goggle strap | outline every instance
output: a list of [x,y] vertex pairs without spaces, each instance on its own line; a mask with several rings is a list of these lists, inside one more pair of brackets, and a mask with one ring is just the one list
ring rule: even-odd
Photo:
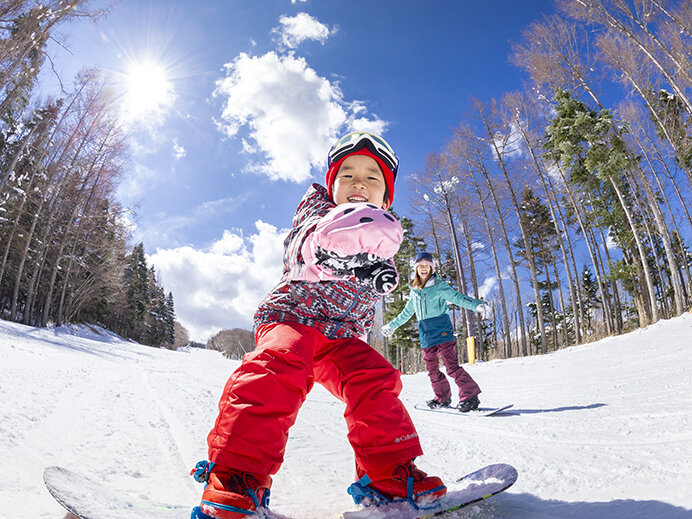
[[[382,140],[370,134],[364,133],[353,143],[353,135],[345,137],[336,143],[329,154],[330,164],[336,162],[346,155],[364,147],[382,159],[389,168],[395,173],[398,168],[398,160],[391,147],[385,145]],[[342,142],[348,139],[348,141]]]

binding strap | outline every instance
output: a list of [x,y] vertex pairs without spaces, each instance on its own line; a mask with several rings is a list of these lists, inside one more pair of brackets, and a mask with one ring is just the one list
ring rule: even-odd
[[190,475],[199,483],[208,483],[209,475],[215,463],[203,460],[198,462],[194,468],[190,471]]

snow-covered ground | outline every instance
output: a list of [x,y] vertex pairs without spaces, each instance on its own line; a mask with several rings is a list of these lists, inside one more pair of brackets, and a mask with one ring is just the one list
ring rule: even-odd
[[[505,493],[457,513],[459,518],[530,519],[567,518],[692,518],[692,313],[629,334],[539,357],[494,361],[467,367],[482,388],[482,405],[514,404],[514,413],[488,418],[427,413],[412,408],[432,396],[426,373],[404,377],[404,400],[418,428],[426,454],[416,462],[423,469],[449,480],[487,464],[502,462],[513,464],[519,471],[519,481]],[[48,465],[62,465],[105,481],[111,486],[159,501],[195,505],[202,488],[188,476],[189,469],[206,455],[206,436],[215,419],[218,399],[225,381],[237,364],[212,351],[173,352],[145,347],[84,327],[35,329],[0,320],[0,517],[64,519],[65,513],[43,487],[42,472]],[[285,462],[272,487],[272,509],[303,519],[329,518],[355,508],[345,489],[354,476],[352,455],[345,436],[343,405],[317,385],[305,404],[291,433]]]

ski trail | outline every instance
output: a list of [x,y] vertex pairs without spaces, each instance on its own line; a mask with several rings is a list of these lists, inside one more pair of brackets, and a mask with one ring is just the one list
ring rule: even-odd
[[[186,428],[178,419],[175,414],[168,406],[164,404],[157,392],[153,387],[151,377],[162,373],[161,371],[147,370],[142,375],[142,382],[151,400],[155,405],[158,412],[163,418],[162,428],[160,428],[162,439],[168,446],[167,452],[178,466],[178,473],[183,474],[187,474],[191,468],[189,460],[194,458],[194,450],[187,447],[191,444]],[[192,478],[186,477],[187,485],[190,491],[190,499],[192,503],[198,497],[199,491],[199,487]]]

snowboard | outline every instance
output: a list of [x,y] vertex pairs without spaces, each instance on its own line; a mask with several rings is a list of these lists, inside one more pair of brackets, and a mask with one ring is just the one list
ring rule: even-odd
[[[56,501],[77,519],[189,519],[193,505],[174,505],[156,502],[146,499],[143,494],[125,493],[109,488],[107,483],[95,481],[62,467],[50,466],[44,470],[44,481],[47,488]],[[510,487],[517,480],[517,471],[511,465],[498,464],[490,465],[465,476],[448,486],[448,494],[442,498],[426,505],[427,509],[416,509],[408,502],[399,502],[378,507],[364,508],[357,511],[346,512],[341,515],[341,519],[422,519],[440,516],[470,504],[490,497]],[[257,519],[292,519],[270,510],[262,509],[252,516]]]
[[466,416],[490,416],[499,414],[513,407],[513,403],[500,407],[491,408],[487,407],[479,407],[478,409],[464,413],[459,411],[453,407],[443,407],[432,409],[426,405],[422,404],[415,404],[414,408],[418,410],[432,412],[442,413]]
[[146,518],[159,519],[189,519],[191,506],[177,506],[150,501],[140,496],[118,492],[109,488],[107,483],[94,481],[65,468],[56,466],[49,466],[44,471],[44,481],[48,490],[55,500],[74,516],[79,519],[141,519]]
[[431,503],[420,505],[419,509],[414,508],[410,503],[404,501],[376,507],[366,508],[353,512],[345,512],[341,518],[346,519],[427,519],[436,517],[444,518],[446,514],[450,514],[466,506],[489,498],[511,487],[516,481],[518,477],[518,472],[513,466],[505,464],[490,465],[466,475],[455,482],[447,485],[448,491],[445,496]]

